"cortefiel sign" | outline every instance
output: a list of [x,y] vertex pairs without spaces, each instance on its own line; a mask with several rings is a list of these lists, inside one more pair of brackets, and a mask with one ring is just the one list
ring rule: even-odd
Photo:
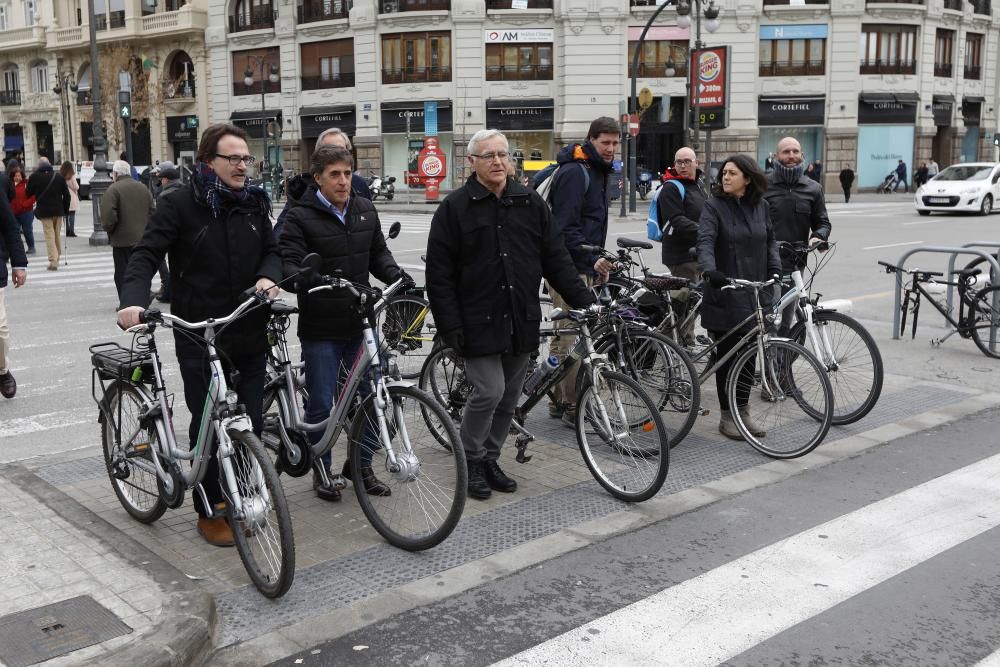
[[484,40],[486,44],[495,43],[549,43],[554,41],[554,29],[499,29],[497,30],[488,30],[484,32]]

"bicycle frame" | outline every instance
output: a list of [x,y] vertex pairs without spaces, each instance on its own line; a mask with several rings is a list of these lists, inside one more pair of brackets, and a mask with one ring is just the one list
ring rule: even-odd
[[[934,281],[929,279],[926,281],[958,287],[959,296],[959,314],[957,322],[951,315],[952,311],[947,309],[932,296],[930,292],[923,287],[924,281],[918,281],[919,272],[914,272],[909,287],[904,291],[908,294],[915,294],[914,298],[912,331],[915,338],[919,309],[919,303],[921,296],[931,303],[953,328],[942,338],[933,339],[934,345],[939,345],[956,333],[963,335],[974,327],[970,326],[962,326],[967,305],[965,297],[968,291],[963,281],[959,279],[954,282],[948,281]],[[900,326],[900,334],[905,330],[905,311]],[[909,303],[910,296],[905,296],[903,305],[904,309]]]

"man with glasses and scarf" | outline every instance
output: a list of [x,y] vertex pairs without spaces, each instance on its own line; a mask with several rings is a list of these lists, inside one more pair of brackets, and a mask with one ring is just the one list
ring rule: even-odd
[[[255,161],[249,153],[246,131],[228,124],[217,124],[206,128],[200,141],[196,166],[189,185],[161,197],[140,241],[129,256],[117,319],[122,328],[134,327],[150,298],[150,283],[166,254],[170,257],[173,314],[190,322],[229,315],[244,299],[243,294],[251,286],[273,298],[277,296],[276,282],[281,279],[281,259],[272,233],[270,200],[262,188],[246,185],[248,171]],[[256,308],[226,327],[214,342],[227,372],[238,379],[233,385],[258,435],[262,427],[262,404],[265,376],[267,308]],[[175,342],[187,406],[191,414],[190,443],[195,443],[208,389],[210,375],[205,344],[176,328]],[[214,456],[209,462],[202,484],[208,506],[197,491],[193,495],[200,534],[214,546],[232,546],[232,532],[225,518],[225,502],[219,483],[219,466]]]

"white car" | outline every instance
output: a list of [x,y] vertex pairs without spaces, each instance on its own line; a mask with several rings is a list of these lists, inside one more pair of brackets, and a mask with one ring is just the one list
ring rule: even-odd
[[930,215],[932,211],[951,212],[976,212],[982,215],[989,215],[1000,200],[1000,164],[996,163],[975,162],[955,164],[944,169],[928,182],[917,189],[914,195],[914,201],[917,212],[921,215]]

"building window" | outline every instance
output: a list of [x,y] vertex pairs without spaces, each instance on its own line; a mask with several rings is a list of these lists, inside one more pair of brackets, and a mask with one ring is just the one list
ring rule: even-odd
[[0,31],[8,30],[9,26],[8,22],[9,10],[9,6],[5,4],[0,4]]
[[964,78],[977,80],[981,78],[982,65],[983,39],[984,35],[976,33],[966,33],[966,40],[964,74]]
[[235,32],[251,30],[274,28],[274,11],[271,0],[237,0],[233,6],[233,14],[230,18],[230,31]]
[[414,32],[408,33],[387,34],[382,36],[382,80],[384,84],[397,83],[451,81],[451,73],[450,32]]
[[553,74],[552,43],[507,43],[503,44],[486,44],[486,80],[492,81],[513,80],[552,80]]
[[117,29],[125,27],[125,0],[95,0],[94,7],[94,19],[97,30]]
[[40,93],[48,92],[49,88],[48,73],[47,63],[44,61],[40,61],[31,66],[31,92]]
[[939,77],[952,77],[953,69],[953,59],[955,31],[943,29],[937,29],[935,43],[934,76]]
[[864,24],[860,36],[861,67],[860,74],[916,74],[917,27],[908,25]]
[[36,14],[38,13],[37,0],[24,0],[24,10],[25,26],[33,26],[36,22]]
[[17,66],[10,65],[5,68],[2,73],[3,81],[3,87],[0,91],[0,106],[20,106],[20,101],[19,78]]
[[826,38],[813,38],[811,39],[762,39],[759,43],[759,76],[782,76],[825,75],[825,54]]
[[301,57],[301,81],[303,90],[311,90],[328,88],[351,87],[355,86],[355,76],[353,46],[353,38],[302,44],[300,53]]
[[353,0],[301,0],[297,8],[298,24],[320,21],[349,18],[349,13],[353,5]]
[[[233,94],[237,96],[242,95],[261,95],[262,80],[264,93],[274,93],[281,92],[281,86],[280,77],[276,82],[271,81],[272,64],[275,68],[280,67],[280,54],[279,47],[264,48],[233,52],[232,59]],[[250,86],[245,85],[248,72],[253,81]]]
[[379,4],[380,8],[380,14],[415,11],[433,11],[437,10],[450,11],[450,0],[380,0]]
[[[658,40],[644,40],[639,59],[637,77],[657,78],[666,77],[667,62],[672,60],[675,71],[673,75],[683,77],[687,76],[687,63],[688,43],[684,41]],[[637,41],[630,41],[628,45],[628,71],[630,78],[632,75],[632,67]]]

